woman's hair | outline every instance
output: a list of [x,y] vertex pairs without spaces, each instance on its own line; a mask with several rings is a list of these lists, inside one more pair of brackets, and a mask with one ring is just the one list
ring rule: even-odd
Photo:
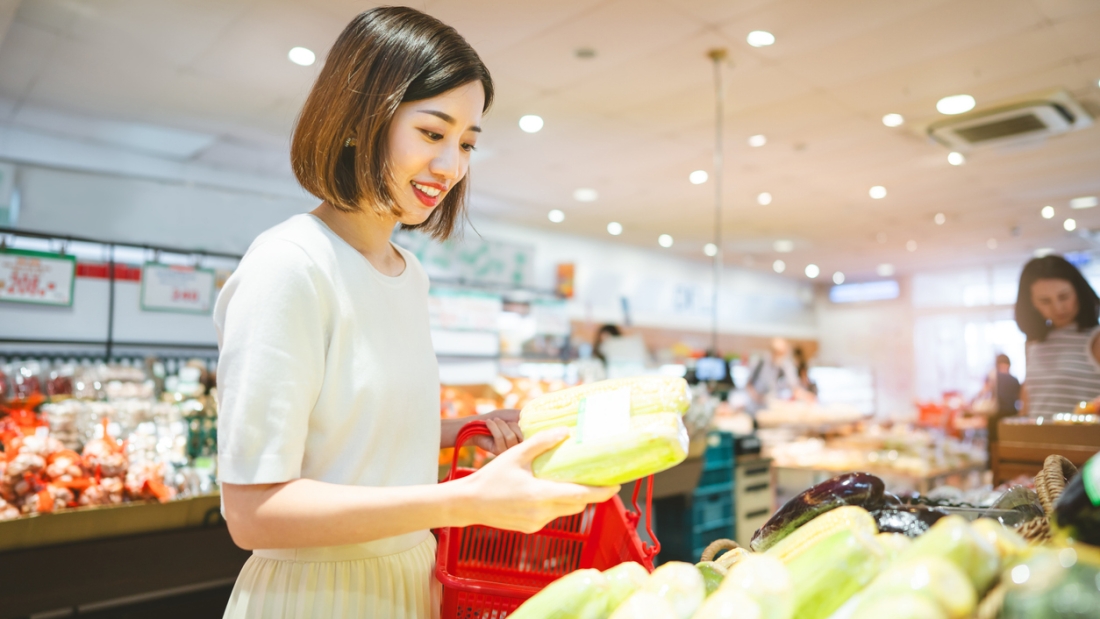
[[1015,310],[1015,316],[1018,327],[1031,341],[1044,341],[1051,328],[1046,320],[1034,305],[1031,298],[1031,287],[1037,281],[1043,279],[1057,279],[1069,282],[1075,290],[1079,307],[1076,319],[1078,330],[1083,331],[1097,326],[1100,322],[1100,299],[1076,267],[1060,256],[1050,255],[1028,261],[1021,273]]
[[606,363],[606,359],[602,349],[604,336],[609,335],[613,337],[621,337],[622,333],[619,327],[613,324],[603,324],[598,330],[595,337],[593,352],[593,356],[599,359],[601,362]]
[[[489,109],[494,91],[491,76],[476,52],[456,30],[432,17],[408,7],[380,7],[361,13],[349,23],[334,44],[298,118],[291,144],[291,163],[298,180],[306,190],[340,210],[354,213],[365,206],[382,215],[400,216],[403,212],[394,199],[387,144],[393,116],[401,103],[431,98],[472,82],[480,82],[485,94],[484,110]],[[421,229],[439,240],[447,239],[464,213],[469,174],[450,190],[448,195],[424,223],[406,228]]]

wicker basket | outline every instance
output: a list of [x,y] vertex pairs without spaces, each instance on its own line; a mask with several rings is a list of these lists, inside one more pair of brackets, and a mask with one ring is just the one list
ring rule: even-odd
[[[1050,522],[1054,512],[1054,505],[1064,490],[1066,484],[1077,472],[1077,468],[1065,457],[1058,455],[1050,455],[1045,460],[1043,468],[1035,478],[1035,487],[1046,516],[1032,520],[1019,527],[1016,531],[1032,545],[1041,545],[1051,538]],[[1000,615],[1007,590],[1006,586],[1002,583],[993,588],[980,603],[975,616],[979,619],[996,619]]]

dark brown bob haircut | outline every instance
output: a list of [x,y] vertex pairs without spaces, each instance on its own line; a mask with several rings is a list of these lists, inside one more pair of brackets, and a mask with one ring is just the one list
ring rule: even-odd
[[[297,120],[291,146],[291,163],[298,181],[307,191],[338,209],[349,212],[359,211],[365,206],[382,215],[400,216],[404,213],[394,199],[387,144],[392,119],[400,103],[431,98],[474,81],[482,83],[485,96],[484,110],[489,109],[494,91],[491,76],[476,52],[455,29],[415,9],[404,7],[380,7],[364,12],[351,21],[335,42]],[[442,241],[450,236],[465,211],[468,183],[468,173],[449,193],[424,223],[402,228],[419,229]]]
[[1074,265],[1059,255],[1050,255],[1032,259],[1026,264],[1021,274],[1015,310],[1015,316],[1018,327],[1027,337],[1028,341],[1044,341],[1052,328],[1031,301],[1031,287],[1037,281],[1043,279],[1054,279],[1066,281],[1072,285],[1076,293],[1079,309],[1075,321],[1080,332],[1096,327],[1100,321],[1100,299],[1084,277]]

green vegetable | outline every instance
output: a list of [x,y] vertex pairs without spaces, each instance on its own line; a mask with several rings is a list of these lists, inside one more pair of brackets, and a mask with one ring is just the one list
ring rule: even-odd
[[1071,547],[1040,550],[1026,562],[1015,566],[1007,572],[1004,580],[1008,585],[1003,607],[1002,619],[1094,619],[1100,614],[1100,567],[1085,561],[1086,548],[1079,552]]
[[642,590],[653,593],[667,601],[675,614],[665,619],[689,619],[703,602],[706,596],[705,585],[702,575],[692,564],[674,561],[663,564],[654,571],[644,585]]
[[816,547],[792,560],[787,566],[791,581],[794,585],[794,617],[801,619],[825,619],[839,608],[853,595],[873,580],[889,561],[885,551],[873,536],[860,531],[846,531],[842,530],[821,541]]
[[758,554],[746,554],[730,571],[718,590],[737,589],[745,592],[756,601],[761,610],[763,619],[790,619],[794,612],[793,586],[789,571],[783,563],[774,557]]
[[696,567],[700,572],[703,577],[706,590],[706,594],[709,598],[720,586],[727,573],[727,569],[712,561],[696,563]]
[[1067,531],[1071,538],[1091,545],[1100,546],[1100,455],[1092,457],[1068,483],[1054,506],[1054,522],[1058,528]]
[[707,599],[693,617],[693,619],[766,619],[764,612],[755,599],[742,589],[734,587],[727,587],[718,591]]
[[655,593],[644,590],[639,590],[632,595],[612,613],[609,619],[670,619],[677,616],[673,608],[668,601]]
[[876,578],[864,592],[864,598],[857,607],[857,616],[861,610],[868,617],[872,616],[866,608],[873,606],[880,597],[892,598],[904,594],[915,593],[923,595],[934,601],[942,609],[940,613],[951,619],[964,619],[972,615],[977,605],[977,595],[967,576],[954,564],[943,558],[931,556],[926,556],[905,561],[891,565],[883,574]]
[[867,604],[862,604],[851,614],[851,619],[948,619],[948,615],[932,600],[928,597],[919,593],[908,592],[894,595],[876,597]]
[[1000,560],[996,548],[970,526],[966,519],[956,514],[939,520],[923,535],[915,539],[910,547],[899,555],[898,560],[903,561],[929,556],[945,558],[956,565],[967,575],[978,594],[984,594],[996,578],[1000,567]]
[[602,572],[608,586],[607,601],[607,613],[612,612],[645,583],[649,576],[649,572],[642,566],[635,562],[625,562]]
[[539,478],[597,486],[610,486],[638,479],[674,466],[686,459],[688,444],[687,432],[679,413],[654,413],[630,417],[630,429],[620,434],[585,440],[577,440],[576,432],[556,447],[538,456],[531,465],[534,475]]
[[571,573],[553,582],[518,608],[515,612],[509,615],[510,619],[601,619],[606,616],[608,585],[604,576],[596,569],[583,569]]

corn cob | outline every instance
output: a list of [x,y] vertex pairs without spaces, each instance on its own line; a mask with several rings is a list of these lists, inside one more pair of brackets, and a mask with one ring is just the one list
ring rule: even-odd
[[873,535],[878,533],[877,526],[873,516],[863,508],[856,506],[841,506],[818,516],[795,530],[770,549],[765,554],[776,558],[787,565],[826,538],[840,530],[851,530]]
[[810,550],[793,559],[787,566],[791,581],[798,584],[793,590],[795,609],[793,615],[799,619],[823,619],[830,616],[857,592],[873,580],[889,562],[886,552],[872,535],[860,530],[840,530],[822,540]]
[[670,468],[686,459],[688,444],[687,431],[679,415],[675,413],[660,413],[631,418],[631,428],[622,434],[580,442],[573,437],[567,439],[556,447],[538,456],[532,464],[533,475],[540,478],[597,486],[608,486],[628,482]]
[[555,581],[524,603],[514,613],[508,614],[511,619],[599,619],[606,616],[606,598],[608,591],[608,585],[605,578],[597,569],[582,569],[571,573]]
[[626,388],[630,389],[630,411],[632,416],[666,412],[685,413],[690,403],[690,395],[686,383],[682,378],[662,376],[646,376],[632,378],[608,380],[570,388],[543,395],[528,403],[521,411],[519,425],[525,436],[529,437],[538,432],[555,427],[576,425],[577,414],[582,401],[589,396]]

